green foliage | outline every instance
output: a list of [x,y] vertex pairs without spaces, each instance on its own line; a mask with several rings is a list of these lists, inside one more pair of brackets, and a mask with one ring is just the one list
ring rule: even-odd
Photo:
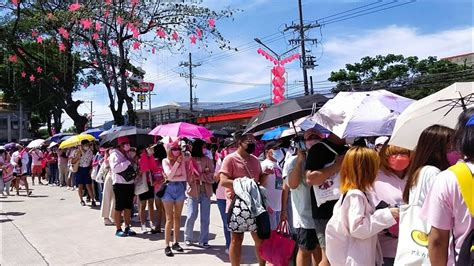
[[76,133],[77,131],[76,127],[75,126],[71,126],[71,127],[64,130],[62,131],[65,133]]
[[375,57],[363,57],[360,63],[346,64],[346,68],[331,73],[329,80],[338,83],[332,91],[336,93],[340,91],[357,91],[381,89],[385,89],[393,91],[409,98],[418,99],[425,97],[456,82],[474,80],[474,70],[472,66],[471,67],[460,65],[444,60],[439,60],[435,57],[430,57],[420,60],[415,56],[405,57],[401,55],[389,54],[385,56],[379,55]]

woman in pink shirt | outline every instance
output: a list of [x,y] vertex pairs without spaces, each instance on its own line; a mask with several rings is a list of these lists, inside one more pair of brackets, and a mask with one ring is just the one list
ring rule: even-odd
[[156,196],[156,193],[164,182],[165,181],[162,163],[163,159],[167,158],[167,153],[163,143],[158,143],[154,149],[154,156],[155,162],[157,166],[156,171],[153,172],[153,182],[155,197],[155,208],[157,213],[156,232],[161,233],[162,220],[165,218],[165,213],[162,200]]
[[[384,145],[379,154],[380,160],[380,166],[375,183],[373,187],[374,190],[373,199],[377,206],[379,204],[395,207],[403,203],[403,194],[406,184],[406,176],[410,165],[411,153],[409,150],[400,147],[388,145]],[[398,242],[398,223],[397,225],[379,234],[379,238],[384,259],[384,265],[393,265],[396,254]]]
[[[180,231],[180,222],[183,206],[186,196],[185,194],[187,177],[188,176],[187,169],[188,169],[187,164],[188,159],[183,157],[178,141],[176,141],[167,145],[167,158],[163,160],[162,164],[165,177],[168,182],[166,190],[162,199],[165,210],[166,217],[165,234],[165,239],[166,245],[165,252],[166,256],[170,257],[174,256],[172,250],[180,252],[184,251],[178,242]],[[172,224],[174,229],[174,243],[170,248],[171,236],[171,230]]]
[[379,166],[379,159],[376,152],[367,148],[359,147],[351,148],[346,154],[341,167],[340,176],[340,190],[342,195],[334,207],[334,214],[327,224],[326,233],[326,251],[327,257],[331,265],[335,266],[350,265],[382,265],[383,261],[379,245],[377,234],[383,230],[395,224],[399,213],[398,208],[389,208],[375,209],[375,203],[367,195],[370,191],[374,183]]
[[[474,210],[469,210],[461,192],[456,175],[452,170],[449,169],[442,172],[437,176],[432,188],[426,199],[421,212],[421,217],[431,224],[431,229],[428,242],[429,256],[432,265],[454,265],[455,261],[461,265],[470,265],[470,262],[459,262],[459,255],[461,247],[468,236],[474,229],[474,218],[471,214]],[[460,151],[464,158],[465,164],[472,173],[474,173],[474,108],[469,108],[459,116],[458,123],[454,137],[455,148]],[[454,246],[454,254],[453,251],[452,241]],[[457,162],[460,164],[464,164],[464,162]]]
[[159,170],[153,155],[154,153],[154,145],[150,145],[150,146],[140,152],[139,165],[139,172],[146,181],[146,185],[148,186],[148,190],[142,194],[138,195],[140,202],[140,208],[139,213],[141,224],[141,228],[143,233],[147,233],[146,224],[146,208],[148,204],[148,210],[150,222],[149,227],[152,234],[158,233],[157,229],[154,225],[155,216],[154,199],[155,196],[153,182],[153,173]]

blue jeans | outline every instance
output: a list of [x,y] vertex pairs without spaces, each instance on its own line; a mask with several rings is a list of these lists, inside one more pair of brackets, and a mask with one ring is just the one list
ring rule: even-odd
[[197,218],[198,214],[198,205],[200,205],[200,231],[199,244],[207,244],[209,241],[209,236],[210,214],[210,206],[211,202],[210,197],[207,196],[206,193],[200,193],[199,197],[195,198],[189,197],[187,203],[187,217],[185,225],[185,234],[184,232],[185,241],[192,241],[193,237],[193,232],[194,224]]
[[47,167],[49,167],[49,184],[54,184],[58,182],[58,165],[56,164],[51,164]]
[[226,200],[224,199],[217,199],[217,203],[220,213],[223,224],[225,238],[226,240],[226,248],[229,248],[230,244],[231,237],[230,232],[228,228],[227,216],[226,209]]

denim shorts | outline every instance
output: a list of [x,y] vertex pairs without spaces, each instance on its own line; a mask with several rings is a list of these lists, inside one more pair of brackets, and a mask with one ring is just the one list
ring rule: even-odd
[[186,188],[186,182],[169,182],[166,189],[164,194],[161,200],[164,202],[184,202],[186,198],[185,192]]

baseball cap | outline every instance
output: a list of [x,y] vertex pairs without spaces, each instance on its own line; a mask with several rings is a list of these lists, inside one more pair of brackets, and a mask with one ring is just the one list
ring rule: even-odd
[[375,145],[374,143],[375,146],[380,145],[382,145],[386,143],[389,139],[389,137],[385,136],[380,136],[382,137],[378,137],[375,141]]
[[122,145],[123,144],[128,143],[130,142],[128,137],[126,136],[122,136],[120,137],[119,137],[117,141],[118,143],[118,145]]

